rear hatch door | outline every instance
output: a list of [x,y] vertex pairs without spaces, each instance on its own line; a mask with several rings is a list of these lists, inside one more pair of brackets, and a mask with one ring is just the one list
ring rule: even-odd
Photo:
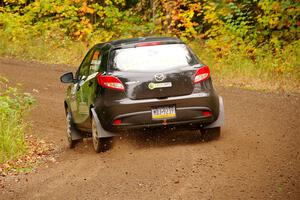
[[144,46],[140,46],[131,48],[123,48],[114,50],[111,55],[112,58],[110,72],[112,75],[117,77],[121,80],[125,87],[126,94],[129,98],[134,99],[164,98],[166,97],[186,95],[191,94],[194,88],[193,77],[197,69],[201,65],[196,57],[185,44],[166,44],[158,45],[156,41],[155,45],[148,44]]
[[179,96],[191,94],[193,92],[194,86],[192,78],[196,70],[195,68],[191,67],[182,67],[184,68],[167,71],[161,72],[146,72],[148,73],[140,72],[125,72],[115,71],[112,75],[117,77],[121,80],[125,87],[125,91],[127,96],[132,99],[141,99],[160,98],[164,98],[174,96]]

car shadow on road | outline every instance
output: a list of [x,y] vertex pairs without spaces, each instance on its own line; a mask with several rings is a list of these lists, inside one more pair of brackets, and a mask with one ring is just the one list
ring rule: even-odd
[[191,145],[204,143],[213,141],[218,140],[219,137],[215,137],[213,136],[208,139],[207,136],[205,139],[199,130],[183,130],[185,131],[180,130],[158,129],[158,130],[136,131],[132,131],[127,133],[120,137],[129,143],[132,144],[138,148],[164,147],[176,145]]

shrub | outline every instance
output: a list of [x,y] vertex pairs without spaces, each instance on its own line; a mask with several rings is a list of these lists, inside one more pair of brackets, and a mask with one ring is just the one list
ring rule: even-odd
[[34,102],[33,97],[28,93],[24,93],[20,92],[18,88],[8,86],[8,81],[6,78],[0,77],[0,163],[5,161],[16,157],[22,154],[27,150],[26,146],[25,137],[24,133],[29,124],[24,121],[24,118],[30,108]]

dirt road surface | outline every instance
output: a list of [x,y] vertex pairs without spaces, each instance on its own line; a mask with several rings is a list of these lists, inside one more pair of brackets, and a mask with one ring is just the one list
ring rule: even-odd
[[4,178],[4,188],[0,188],[0,199],[120,199],[124,200],[139,199],[283,199],[300,199],[300,94],[291,95],[267,93],[230,88],[217,87],[218,92],[223,96],[225,104],[226,123],[222,130],[222,134],[219,139],[203,143],[197,131],[183,131],[142,133],[135,133],[116,139],[113,149],[108,152],[98,154],[94,153],[91,140],[87,140],[80,144],[73,150],[67,149],[65,127],[63,103],[66,85],[59,83],[59,76],[68,69],[64,67],[27,63],[5,59],[0,59],[0,74],[5,76],[15,83],[22,83],[26,91],[32,92],[38,100],[38,104],[32,113],[33,127],[32,132],[41,138],[55,142],[60,149],[60,155],[56,163],[47,163],[39,167],[36,172],[25,175],[19,177],[20,181],[16,182],[14,178]]

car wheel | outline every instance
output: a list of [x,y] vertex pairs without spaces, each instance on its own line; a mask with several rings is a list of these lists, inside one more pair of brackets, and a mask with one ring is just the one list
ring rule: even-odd
[[78,141],[73,139],[72,136],[72,129],[74,126],[73,119],[72,121],[72,116],[70,112],[71,111],[67,111],[66,119],[67,133],[67,137],[68,147],[71,149],[75,147],[75,145]]
[[206,141],[210,141],[216,139],[218,139],[220,137],[221,133],[221,128],[219,127],[214,127],[216,128],[211,128],[203,129],[199,130],[201,131],[201,134],[202,140]]
[[112,145],[112,137],[103,138],[99,138],[99,134],[97,128],[95,119],[93,117],[92,122],[92,135],[93,145],[95,152],[100,153],[100,152],[104,152],[110,149]]

